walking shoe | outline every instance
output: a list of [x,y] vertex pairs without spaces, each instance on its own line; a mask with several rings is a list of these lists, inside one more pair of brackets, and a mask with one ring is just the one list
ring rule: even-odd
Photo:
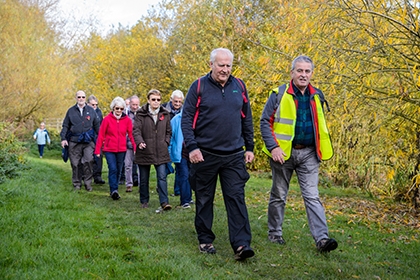
[[74,189],[74,191],[79,191],[81,189],[80,186],[75,186]]
[[161,208],[165,211],[171,210],[172,208],[172,207],[169,203],[165,202],[161,204]]
[[147,202],[145,202],[141,204],[141,208],[148,208],[149,206]]
[[85,186],[86,191],[91,192],[93,190],[92,187],[89,187]]
[[241,261],[254,256],[255,254],[253,250],[248,246],[246,245],[244,245],[237,248],[235,256],[234,255],[235,260]]
[[316,243],[317,250],[320,252],[329,252],[336,249],[338,246],[338,244],[336,240],[332,238],[324,238]]
[[120,199],[120,196],[117,191],[114,191],[111,195],[111,196],[113,200],[117,200]]
[[212,254],[216,254],[216,250],[213,245],[214,244],[208,243],[210,244],[199,244],[199,250],[201,253]]
[[127,186],[126,188],[126,192],[132,192],[132,186]]
[[189,203],[186,203],[181,206],[183,209],[190,209],[191,207]]
[[94,183],[100,185],[105,184],[105,181],[101,178],[96,178],[95,180],[94,178]]
[[273,235],[269,235],[268,238],[272,243],[277,243],[281,245],[285,245],[286,243],[286,242],[283,238],[282,236]]

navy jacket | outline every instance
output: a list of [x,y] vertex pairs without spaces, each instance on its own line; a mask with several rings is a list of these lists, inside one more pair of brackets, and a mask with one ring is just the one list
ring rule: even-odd
[[81,115],[77,104],[69,108],[63,121],[62,128],[60,135],[62,141],[66,140],[74,142],[78,142],[79,135],[92,129],[97,134],[99,133],[100,121],[94,109],[90,105],[85,105],[83,109],[83,114]]
[[181,125],[185,143],[188,150],[190,152],[198,148],[220,154],[228,154],[233,153],[245,147],[246,151],[253,151],[254,147],[254,137],[252,115],[248,95],[245,87],[245,94],[248,102],[244,102],[244,99],[242,95],[243,89],[239,81],[231,75],[223,87],[211,78],[211,72],[201,79],[201,101],[199,107],[199,112],[195,129],[193,129],[193,125],[198,95],[197,94],[197,80],[190,87],[184,102],[182,114],[182,120]]

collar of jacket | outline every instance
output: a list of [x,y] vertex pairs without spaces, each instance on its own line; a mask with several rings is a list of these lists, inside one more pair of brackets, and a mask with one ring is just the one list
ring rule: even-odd
[[[288,91],[287,89],[287,93],[294,95],[294,88],[297,87],[293,84],[293,80],[291,80],[289,86]],[[312,95],[316,93],[317,91],[309,82],[307,89],[308,87],[310,95]]]
[[219,87],[225,87],[231,83],[234,77],[231,74],[229,77],[224,86],[223,86],[219,83],[214,80],[211,75],[212,71],[210,71],[207,75],[207,77],[211,83],[212,83],[218,86]]

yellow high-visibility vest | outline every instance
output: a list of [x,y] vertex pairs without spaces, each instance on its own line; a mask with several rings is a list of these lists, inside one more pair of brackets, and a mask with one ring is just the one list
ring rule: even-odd
[[[286,93],[291,83],[287,83],[284,92],[279,92],[278,88],[274,89],[277,94],[281,94],[278,107],[275,113],[275,117],[273,123],[273,132],[279,145],[286,155],[285,160],[290,159],[292,148],[292,144],[295,134],[296,117],[297,111],[295,100],[292,94]],[[315,135],[315,144],[319,160],[329,160],[333,155],[333,150],[331,141],[325,119],[323,110],[320,99],[318,94],[314,94],[310,104],[311,106],[312,119]],[[271,151],[270,153],[264,144],[263,151],[271,157]]]

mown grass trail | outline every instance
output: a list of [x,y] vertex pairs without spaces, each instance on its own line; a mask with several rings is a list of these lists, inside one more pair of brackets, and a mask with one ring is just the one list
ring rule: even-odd
[[[419,215],[406,213],[399,204],[374,200],[359,192],[336,188],[320,189],[327,213],[331,236],[338,240],[339,246],[337,250],[325,255],[317,253],[308,228],[303,203],[298,188],[294,181],[289,197],[284,228],[286,247],[268,243],[266,211],[271,182],[266,176],[254,174],[247,186],[247,201],[253,236],[252,246],[257,255],[245,262],[235,262],[228,240],[226,216],[220,190],[217,190],[214,224],[216,255],[199,254],[194,227],[194,209],[177,208],[157,215],[154,210],[158,207],[158,196],[152,193],[150,209],[139,209],[138,188],[132,193],[125,193],[123,186],[119,202],[109,198],[108,185],[94,186],[94,191],[90,193],[85,191],[73,192],[69,163],[64,164],[59,157],[39,159],[30,154],[29,159],[29,170],[23,171],[20,177],[0,185],[0,229],[2,237],[0,243],[0,279],[420,279],[419,260]],[[172,205],[179,205],[179,198],[170,197]],[[170,194],[172,190],[173,175],[169,175]],[[152,179],[150,187],[153,192],[156,183]]]

